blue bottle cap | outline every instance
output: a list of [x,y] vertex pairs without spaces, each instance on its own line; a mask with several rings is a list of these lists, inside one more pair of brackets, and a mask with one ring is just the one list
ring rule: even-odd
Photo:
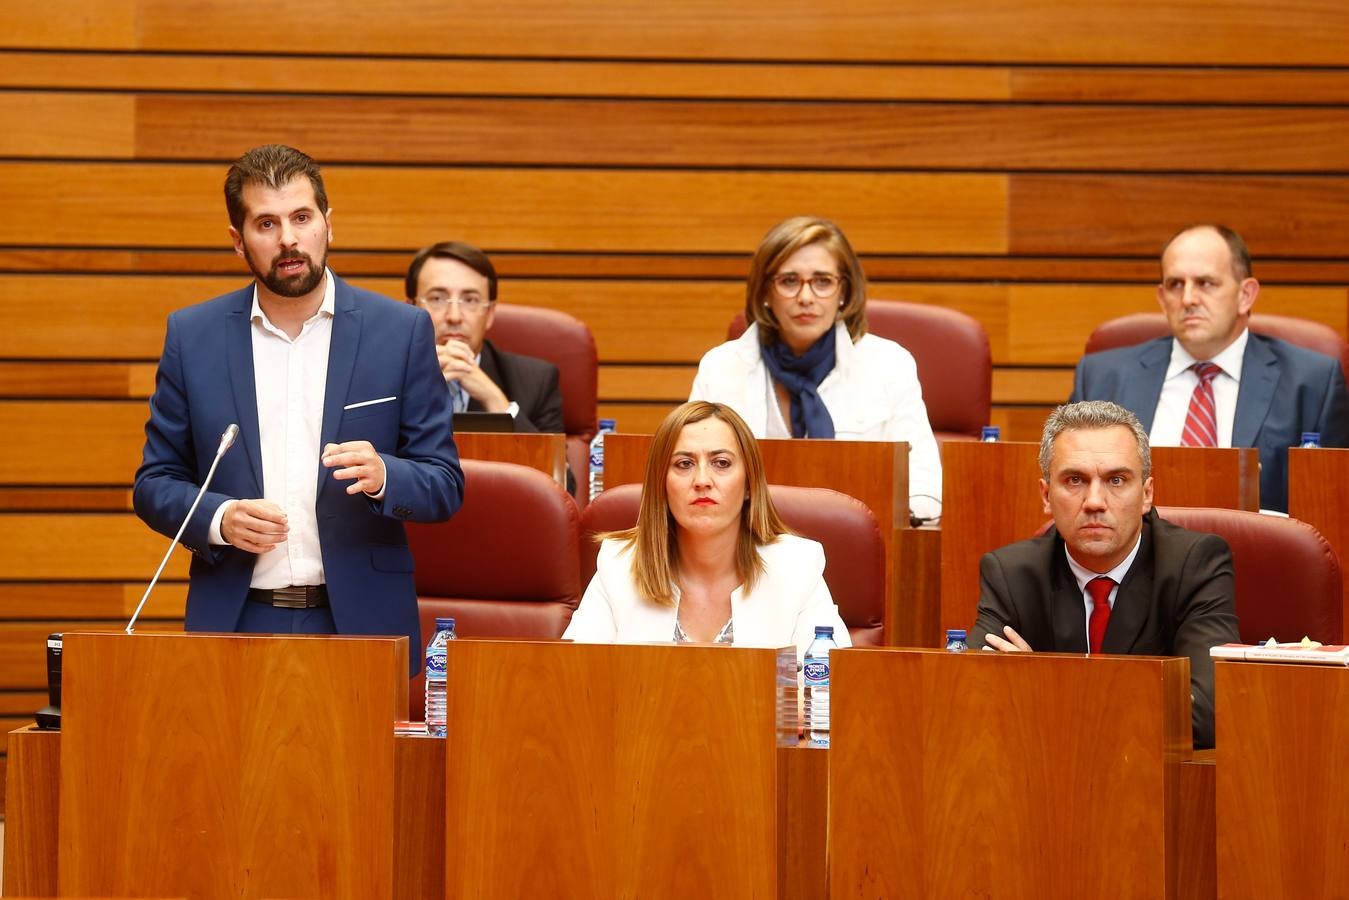
[[966,641],[967,636],[967,631],[964,629],[948,629],[946,632],[946,637],[948,644],[954,640]]
[[823,636],[832,637],[834,632],[833,626],[816,625],[815,630],[815,636],[818,637]]
[[609,418],[603,418],[598,420],[598,426],[600,431],[612,431],[616,430],[616,420]]
[[989,425],[983,427],[981,433],[981,441],[986,442],[996,442],[1000,440],[1000,427]]
[[1314,444],[1319,445],[1321,440],[1321,434],[1318,432],[1301,432],[1300,444],[1304,445],[1309,444]]
[[436,617],[436,631],[447,631],[454,630],[455,626],[455,618],[451,617]]

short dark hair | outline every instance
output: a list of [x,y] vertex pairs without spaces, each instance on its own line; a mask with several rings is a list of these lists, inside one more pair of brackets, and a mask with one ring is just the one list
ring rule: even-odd
[[432,245],[418,252],[411,261],[405,280],[405,295],[410,302],[416,298],[420,273],[429,257],[451,259],[462,263],[489,280],[489,301],[495,301],[497,297],[497,275],[494,267],[487,255],[475,246],[459,241],[447,241]]
[[1196,223],[1184,227],[1171,236],[1162,249],[1162,257],[1176,239],[1189,232],[1204,229],[1213,230],[1224,240],[1229,249],[1232,272],[1237,281],[1241,281],[1252,276],[1252,260],[1247,244],[1239,233],[1224,225],[1216,223]]
[[327,217],[328,201],[319,166],[312,158],[297,149],[282,144],[270,144],[251,149],[245,153],[231,166],[224,184],[225,201],[231,225],[237,230],[242,229],[246,212],[242,194],[246,184],[259,184],[278,190],[295,178],[303,175],[308,178],[312,186],[319,215]]

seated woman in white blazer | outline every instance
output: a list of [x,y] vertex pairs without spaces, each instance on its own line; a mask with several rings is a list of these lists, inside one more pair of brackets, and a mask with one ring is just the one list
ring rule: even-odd
[[766,647],[796,646],[800,656],[812,640],[816,625],[830,625],[840,648],[850,646],[849,635],[823,579],[824,557],[822,545],[790,533],[772,505],[756,440],[742,419],[727,406],[706,402],[687,402],[670,413],[655,433],[647,466],[636,527],[603,536],[595,573],[563,637],[584,642],[699,641]]
[[849,242],[835,223],[818,217],[795,217],[776,225],[764,238],[754,256],[746,292],[745,316],[748,328],[741,337],[713,348],[703,356],[689,397],[729,404],[747,421],[756,438],[826,438],[909,442],[909,507],[921,517],[940,515],[941,471],[938,448],[928,418],[913,356],[898,343],[867,333],[865,275]]

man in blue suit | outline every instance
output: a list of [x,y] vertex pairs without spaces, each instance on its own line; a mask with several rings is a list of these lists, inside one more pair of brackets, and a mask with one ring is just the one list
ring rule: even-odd
[[1168,242],[1162,254],[1162,280],[1156,292],[1173,336],[1085,356],[1077,366],[1071,401],[1110,400],[1136,413],[1154,446],[1254,447],[1259,449],[1261,507],[1287,511],[1287,452],[1305,432],[1319,432],[1323,447],[1349,446],[1349,397],[1339,360],[1276,339],[1251,333],[1246,326],[1260,286],[1251,273],[1250,253],[1240,235],[1224,226],[1205,224],[1183,229]]
[[239,425],[238,445],[221,459],[211,487],[189,521],[182,540],[193,553],[186,616],[188,630],[408,635],[413,673],[421,656],[413,565],[402,522],[445,520],[461,506],[464,482],[452,436],[447,396],[436,359],[432,323],[426,312],[347,285],[327,269],[331,214],[318,165],[289,146],[270,145],[249,150],[228,172],[225,193],[234,248],[256,277],[252,285],[170,315],[134,491],[135,512],[152,528],[169,536],[176,533],[216,456],[221,435],[232,422]]

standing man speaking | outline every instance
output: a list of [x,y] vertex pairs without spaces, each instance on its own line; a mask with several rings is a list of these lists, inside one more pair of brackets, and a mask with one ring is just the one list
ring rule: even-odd
[[249,150],[230,169],[224,185],[233,247],[255,276],[253,285],[170,314],[134,490],[134,510],[154,530],[172,536],[183,521],[229,424],[240,426],[236,446],[221,461],[212,485],[188,524],[182,541],[193,552],[186,615],[187,630],[281,633],[407,634],[413,673],[418,669],[420,641],[412,559],[402,522],[447,520],[462,503],[464,481],[453,439],[446,391],[436,358],[432,320],[420,310],[347,285],[326,268],[332,219],[319,167],[309,156],[288,146],[270,145]]

